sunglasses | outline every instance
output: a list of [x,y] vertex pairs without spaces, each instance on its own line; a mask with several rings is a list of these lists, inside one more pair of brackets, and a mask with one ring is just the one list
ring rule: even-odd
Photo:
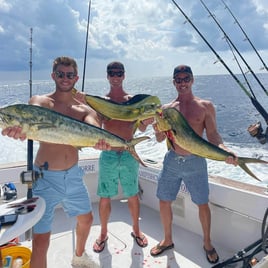
[[179,84],[183,82],[188,83],[190,82],[192,78],[189,76],[187,76],[183,78],[175,77],[174,79],[177,84]]
[[66,77],[71,80],[72,79],[74,79],[77,75],[73,72],[65,72],[67,73],[60,71],[56,71],[54,72],[56,77],[57,78],[61,78],[61,79]]
[[111,77],[117,76],[118,77],[122,77],[124,74],[124,72],[122,71],[115,72],[113,71],[108,71],[108,75]]

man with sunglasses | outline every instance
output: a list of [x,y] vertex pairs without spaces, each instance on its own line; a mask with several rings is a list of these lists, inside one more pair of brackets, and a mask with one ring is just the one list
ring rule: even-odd
[[[180,188],[181,182],[183,180],[191,196],[192,201],[198,206],[199,212],[199,217],[203,232],[203,246],[208,262],[213,263],[218,262],[219,258],[215,249],[211,243],[210,234],[211,218],[210,209],[208,205],[209,188],[208,181],[208,176],[206,159],[194,155],[175,144],[175,149],[169,147],[164,159],[162,171],[160,173],[158,180],[157,196],[160,202],[160,216],[164,231],[164,239],[152,248],[150,252],[152,256],[156,256],[162,253],[166,250],[174,248],[172,236],[172,210],[171,203],[175,200]],[[194,82],[193,74],[191,68],[186,65],[179,65],[174,69],[173,76],[173,84],[177,91],[177,98],[168,104],[163,105],[163,109],[173,107],[182,113],[188,122],[198,135],[202,136],[205,131],[208,141],[225,150],[230,151],[223,145],[223,141],[217,130],[215,110],[212,102],[200,98],[194,95],[192,91],[192,86]],[[157,142],[162,142],[166,137],[165,133],[158,130],[157,125],[153,124]],[[237,159],[232,157],[227,157],[226,163],[237,165]]]
[[[44,143],[40,142],[34,163],[34,170],[38,172],[42,171],[42,177],[35,182],[33,186],[33,195],[43,197],[46,202],[46,209],[44,214],[40,220],[34,227],[33,241],[32,243],[31,268],[47,268],[47,254],[51,231],[51,226],[55,207],[59,204],[63,206],[65,211],[71,216],[76,216],[77,220],[76,235],[76,249],[73,257],[72,264],[77,267],[98,267],[89,256],[85,253],[85,246],[93,220],[92,209],[89,195],[86,187],[83,181],[83,171],[78,165],[78,149],[69,145]],[[51,76],[55,83],[55,91],[44,95],[34,96],[29,100],[29,104],[42,106],[53,110],[81,121],[100,127],[100,122],[95,111],[87,105],[83,104],[72,94],[72,90],[79,78],[77,64],[74,59],[67,57],[57,57],[53,63],[53,70]],[[27,136],[22,132],[20,127],[13,127],[2,130],[2,134],[16,139],[25,140]],[[109,150],[111,146],[101,139],[94,147],[96,149]]]
[[[118,185],[119,179],[123,192],[124,196],[128,198],[128,205],[132,219],[133,227],[133,231],[131,235],[140,247],[146,247],[148,243],[147,239],[144,234],[140,231],[139,222],[139,216],[140,206],[138,196],[138,172],[139,164],[130,153],[119,148],[112,147],[110,151],[103,151],[100,156],[99,163],[99,172],[98,189],[97,193],[100,197],[99,208],[99,213],[101,225],[101,231],[99,236],[93,246],[93,250],[98,253],[103,251],[108,238],[107,233],[107,226],[111,210],[111,198],[118,194]],[[120,62],[111,62],[107,67],[107,76],[110,86],[110,90],[106,96],[107,99],[119,103],[123,103],[131,99],[133,97],[123,89],[123,82],[125,78],[125,74],[124,65]],[[112,133],[117,135],[126,140],[130,140],[133,139],[135,122],[129,122],[117,120],[106,120],[104,117],[102,120],[103,128]],[[147,125],[153,123],[153,118],[144,120],[139,127],[140,131],[145,131]]]

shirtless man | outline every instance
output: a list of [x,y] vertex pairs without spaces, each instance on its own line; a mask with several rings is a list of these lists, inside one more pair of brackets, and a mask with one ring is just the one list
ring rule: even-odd
[[[83,171],[78,165],[78,149],[70,145],[54,144],[40,142],[39,148],[34,163],[34,170],[40,173],[40,168],[46,163],[47,168],[43,171],[43,177],[35,182],[33,186],[33,195],[43,197],[46,202],[46,209],[44,214],[40,221],[34,227],[34,231],[32,245],[31,268],[47,268],[47,253],[49,245],[54,209],[57,205],[61,203],[70,216],[77,216],[76,239],[76,249],[73,257],[72,264],[76,266],[91,267],[95,267],[92,261],[85,251],[85,246],[93,220],[92,209],[89,195],[86,187],[83,181]],[[78,68],[75,60],[68,57],[57,57],[53,63],[53,70],[51,76],[55,83],[55,91],[45,95],[38,96],[34,96],[29,100],[29,104],[41,106],[51,109],[71,117],[94,125],[100,127],[100,123],[96,112],[85,105],[76,100],[71,91],[78,79]],[[26,140],[26,135],[21,132],[21,127],[13,127],[2,130],[2,134],[17,139]],[[98,149],[109,150],[110,146],[104,140],[100,140],[93,148]]]
[[[180,188],[182,179],[191,195],[192,201],[199,207],[199,217],[203,232],[203,246],[207,259],[211,263],[216,263],[219,258],[215,249],[211,243],[210,233],[211,221],[210,209],[208,203],[209,190],[208,183],[208,177],[206,159],[196,156],[176,145],[174,149],[170,148],[164,157],[163,168],[159,176],[158,181],[157,196],[160,202],[160,216],[164,231],[164,239],[152,248],[150,252],[152,256],[157,256],[165,251],[174,247],[172,236],[172,210],[171,203],[175,200]],[[163,109],[170,107],[174,107],[182,113],[188,122],[198,135],[202,136],[205,131],[208,141],[225,150],[230,151],[224,145],[221,137],[217,130],[215,110],[213,105],[210,101],[201,99],[193,95],[192,88],[194,80],[192,71],[190,67],[185,65],[179,65],[174,69],[173,78],[173,82],[178,94],[177,98],[170,103],[163,106]],[[157,141],[162,142],[166,137],[165,133],[158,130],[157,125],[153,125]],[[227,163],[237,165],[237,159],[229,156],[226,160]]]
[[[97,193],[100,197],[99,208],[99,213],[101,225],[101,232],[93,247],[93,250],[98,253],[103,251],[108,238],[107,233],[108,231],[107,226],[111,210],[111,197],[118,195],[118,181],[120,180],[124,195],[128,198],[128,205],[132,219],[133,229],[132,236],[140,247],[146,247],[148,243],[147,239],[144,234],[140,231],[139,222],[139,218],[140,206],[138,196],[138,172],[139,164],[128,151],[124,151],[120,148],[112,147],[110,151],[103,151],[100,156],[99,163],[99,174],[98,189]],[[107,65],[107,78],[110,84],[110,90],[106,97],[106,98],[119,103],[126,102],[133,97],[123,90],[123,81],[125,77],[125,72],[123,64],[119,62],[113,62]],[[134,134],[134,122],[130,122],[115,120],[107,120],[103,119],[103,128],[117,135],[126,140],[132,139]],[[142,121],[139,127],[140,131],[145,131],[147,125],[153,123],[153,118]]]

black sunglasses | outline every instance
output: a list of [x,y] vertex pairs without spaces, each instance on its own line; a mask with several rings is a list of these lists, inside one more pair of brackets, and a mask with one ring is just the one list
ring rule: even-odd
[[176,77],[174,78],[175,82],[179,84],[183,82],[188,83],[191,81],[191,77],[189,76],[187,76],[183,78]]
[[108,71],[108,75],[112,77],[117,76],[118,77],[122,77],[124,74],[124,72],[122,71],[115,72],[113,71]]
[[69,80],[70,78],[70,80],[75,78],[77,75],[73,72],[65,72],[67,73],[60,71],[56,71],[54,72],[56,77],[59,78],[64,78],[66,76]]

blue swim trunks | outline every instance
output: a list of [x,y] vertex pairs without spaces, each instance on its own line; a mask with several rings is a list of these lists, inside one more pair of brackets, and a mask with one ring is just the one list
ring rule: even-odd
[[118,186],[119,180],[125,197],[130,197],[135,196],[138,192],[138,174],[139,164],[134,158],[128,151],[116,152],[118,151],[102,151],[100,155],[99,162],[99,171],[98,188],[97,192],[98,196],[103,197],[110,198],[118,194]]
[[208,181],[207,164],[206,159],[204,158],[193,155],[185,156],[181,156],[177,154],[172,150],[169,150],[164,157],[163,168],[160,173],[158,179],[157,196],[160,200],[171,201],[175,200],[178,193],[180,189],[181,182],[183,180],[191,196],[192,201],[196,204],[199,205],[208,203],[209,189]]
[[[46,204],[46,208],[44,214],[40,220],[34,227],[34,233],[46,233],[51,231],[51,226],[53,219],[55,207],[60,204],[63,206],[65,212],[71,217],[86,214],[92,211],[91,203],[88,191],[83,179],[84,172],[78,165],[74,165],[74,166],[67,170],[62,171],[46,170],[42,170],[43,174],[43,177],[37,180],[33,185],[33,195],[37,196],[41,196],[45,200]],[[34,171],[40,172],[38,167],[34,166]]]

